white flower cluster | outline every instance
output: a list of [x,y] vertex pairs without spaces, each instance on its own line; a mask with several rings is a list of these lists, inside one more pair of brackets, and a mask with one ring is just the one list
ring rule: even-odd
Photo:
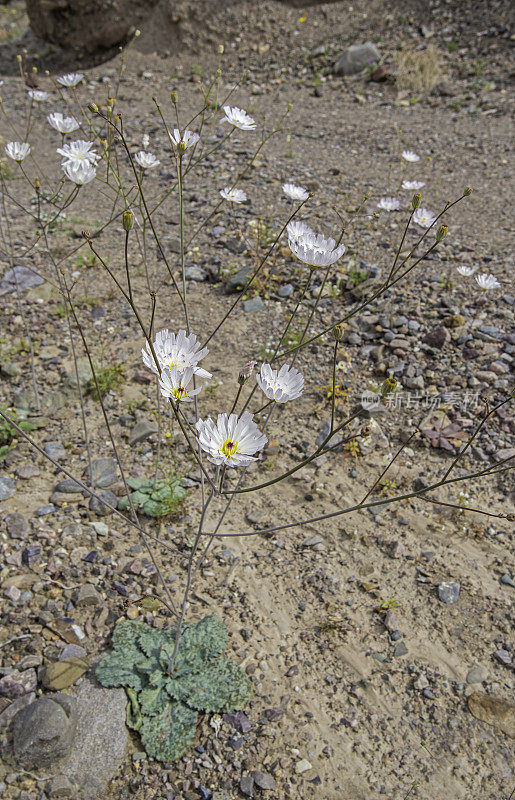
[[[143,363],[158,376],[161,394],[178,407],[181,402],[192,402],[202,389],[194,384],[196,378],[210,379],[211,374],[199,366],[199,362],[209,353],[208,348],[201,348],[195,334],[187,334],[185,330],[179,330],[177,334],[165,329],[157,333],[152,347],[148,341],[142,352]],[[219,414],[216,423],[210,418],[199,419],[196,425],[198,443],[207,454],[208,459],[217,465],[222,463],[228,466],[243,466],[254,460],[254,454],[263,448],[267,441],[254,422],[252,413],[245,412],[239,417],[235,414]],[[256,380],[264,395],[271,401],[281,404],[301,397],[304,385],[304,377],[292,366],[283,365],[279,370],[272,369],[271,365],[264,363]],[[249,378],[253,371],[256,362],[249,362],[243,370],[244,382]]]
[[66,176],[77,185],[80,186],[88,183],[94,179],[96,175],[96,165],[100,157],[93,148],[93,143],[85,140],[76,140],[56,150],[62,157],[61,165]]
[[304,223],[293,221],[287,225],[288,235],[288,243],[291,251],[298,259],[313,269],[317,267],[328,267],[337,261],[344,253],[346,249],[344,245],[336,245],[336,241],[332,238],[317,234],[308,226]]

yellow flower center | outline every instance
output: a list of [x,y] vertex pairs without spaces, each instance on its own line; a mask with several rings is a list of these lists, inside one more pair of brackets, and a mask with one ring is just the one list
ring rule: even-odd
[[230,440],[226,440],[223,444],[221,448],[222,453],[227,457],[231,457],[236,453],[238,449],[238,445]]
[[181,400],[187,396],[187,391],[184,387],[180,386],[179,386],[175,389],[174,394],[174,396],[177,401]]

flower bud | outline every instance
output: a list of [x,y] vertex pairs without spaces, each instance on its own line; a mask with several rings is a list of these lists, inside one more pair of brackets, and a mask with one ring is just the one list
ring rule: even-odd
[[82,237],[89,241],[90,238],[90,231],[87,229],[83,229],[81,232]]
[[446,236],[448,231],[448,226],[442,224],[439,228],[436,235],[436,239],[437,243],[441,243]]
[[396,379],[392,377],[388,377],[382,384],[380,388],[380,394],[382,398],[384,398],[395,391],[398,385],[398,383]]
[[176,91],[172,91],[171,94],[171,102],[175,105],[177,105],[178,100],[178,96]]
[[225,45],[221,44],[219,45],[218,46],[218,52],[221,56],[224,52],[224,46]]
[[40,177],[36,177],[34,181],[34,185],[35,191],[39,193],[39,192],[41,189],[41,182],[39,178]]
[[332,330],[333,337],[336,342],[341,342],[343,338],[344,327],[342,323],[335,325]]
[[246,382],[252,375],[254,371],[255,366],[257,365],[257,361],[251,360],[245,364],[241,369],[238,376],[238,382],[242,387]]
[[129,209],[123,212],[122,219],[123,227],[126,232],[128,232],[133,229],[134,225],[134,213]]
[[415,193],[412,199],[412,206],[413,210],[415,210],[420,207],[421,201],[422,199],[420,193]]
[[514,522],[515,520],[515,515],[514,513],[510,513],[506,515],[506,519],[509,521]]
[[88,109],[93,113],[98,113],[99,111],[97,104],[92,101],[91,100],[88,104]]
[[360,434],[361,437],[365,438],[369,436],[371,432],[371,428],[368,426],[366,426],[361,429]]
[[471,195],[473,190],[472,189],[471,187],[466,187],[465,191],[464,189],[464,194],[465,196],[469,196]]

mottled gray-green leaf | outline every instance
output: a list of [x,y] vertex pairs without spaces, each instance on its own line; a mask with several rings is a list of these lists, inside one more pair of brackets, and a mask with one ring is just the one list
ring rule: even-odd
[[249,701],[251,694],[251,683],[243,671],[234,661],[224,658],[217,658],[210,666],[198,673],[191,673],[176,680],[170,678],[166,684],[167,691],[174,699],[181,700],[199,711],[226,713],[241,709]]
[[169,700],[167,693],[164,689],[149,686],[140,691],[138,699],[142,715],[146,715],[153,716],[160,713]]
[[[180,640],[173,677],[178,678],[183,675],[192,672],[198,672],[224,650],[227,644],[227,631],[225,626],[215,614],[204,618],[195,624],[186,626]],[[163,647],[161,657],[164,668],[168,670],[170,666],[173,652],[174,644],[171,642]]]
[[147,753],[157,759],[166,762],[173,761],[181,757],[193,741],[196,729],[197,713],[180,702],[168,702],[159,714],[152,716],[144,716],[140,731],[141,739]]
[[142,654],[131,647],[128,654],[120,650],[115,650],[103,657],[97,666],[95,674],[100,683],[106,687],[115,687],[120,686],[131,687],[139,691],[143,685],[142,677],[136,672],[134,652],[141,658]]

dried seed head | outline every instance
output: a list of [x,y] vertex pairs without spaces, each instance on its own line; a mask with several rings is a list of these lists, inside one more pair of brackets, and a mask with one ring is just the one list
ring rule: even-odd
[[383,398],[387,396],[396,390],[398,383],[396,379],[392,377],[388,377],[383,383],[380,388],[380,394]]
[[448,226],[442,224],[439,228],[436,235],[436,240],[438,243],[442,242],[445,237],[446,237],[448,230]]
[[238,382],[241,386],[245,384],[247,380],[251,377],[254,371],[255,366],[257,365],[257,361],[251,360],[246,363],[241,369],[238,376]]
[[341,323],[336,325],[335,325],[332,330],[333,337],[336,342],[341,342],[343,338],[344,328],[343,324]]
[[420,207],[422,199],[420,193],[415,193],[412,199],[412,206],[413,210],[415,210]]
[[122,219],[123,227],[126,232],[128,232],[133,229],[134,225],[134,213],[129,209],[123,212]]

